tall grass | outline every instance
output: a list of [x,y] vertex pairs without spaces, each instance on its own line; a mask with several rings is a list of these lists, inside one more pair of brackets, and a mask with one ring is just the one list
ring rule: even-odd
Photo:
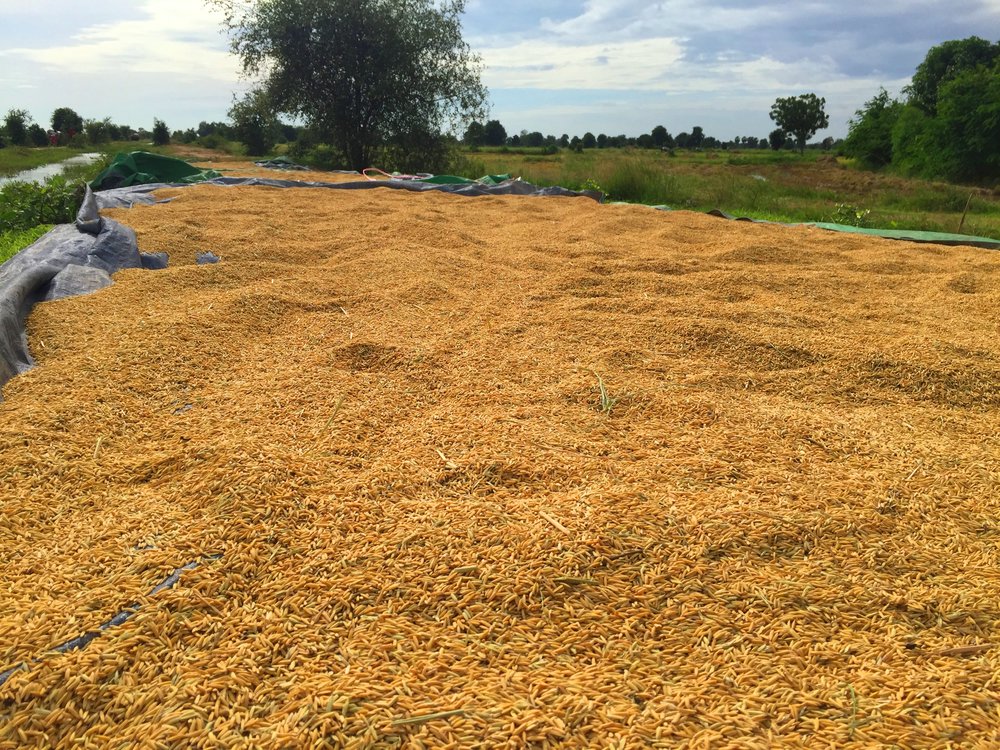
[[958,232],[969,196],[973,194],[962,232],[1000,238],[1000,197],[990,191],[861,171],[829,155],[808,152],[804,157],[792,153],[764,151],[705,153],[679,151],[675,157],[662,152],[627,149],[594,150],[577,153],[564,149],[556,154],[522,153],[483,150],[461,156],[455,173],[476,177],[490,173],[511,173],[540,186],[559,185],[572,189],[599,188],[612,200],[702,211],[720,209],[731,214],[782,222],[830,221],[847,215],[862,216],[873,227],[951,232]]

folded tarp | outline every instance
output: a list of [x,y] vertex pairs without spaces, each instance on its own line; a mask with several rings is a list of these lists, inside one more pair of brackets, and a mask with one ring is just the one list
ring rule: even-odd
[[208,169],[200,169],[183,160],[158,154],[141,151],[116,154],[111,164],[90,183],[91,188],[97,191],[141,184],[160,183],[176,183],[185,184],[204,181],[220,177],[220,172]]

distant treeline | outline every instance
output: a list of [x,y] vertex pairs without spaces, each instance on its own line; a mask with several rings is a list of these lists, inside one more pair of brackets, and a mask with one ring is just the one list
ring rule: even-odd
[[[794,148],[795,142],[791,134],[779,129],[764,137],[744,136],[723,140],[705,134],[702,126],[694,126],[689,133],[685,131],[674,136],[662,125],[655,126],[651,132],[635,136],[621,134],[612,136],[587,132],[583,136],[563,134],[558,137],[552,134],[546,135],[539,131],[530,132],[524,129],[518,134],[508,135],[507,130],[498,120],[491,120],[485,123],[472,122],[461,138],[463,145],[473,148],[486,147],[520,147],[548,149],[554,151],[561,148],[581,151],[585,149],[624,148],[628,147],[644,149],[772,149],[777,150]],[[829,150],[837,146],[838,142],[831,138],[827,138],[809,147]]]

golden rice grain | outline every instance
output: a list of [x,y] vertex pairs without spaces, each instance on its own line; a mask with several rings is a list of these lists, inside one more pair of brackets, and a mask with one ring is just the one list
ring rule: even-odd
[[[108,213],[136,228],[143,251],[169,251],[170,269],[123,272],[99,294],[36,306],[27,324],[39,367],[5,385],[0,409],[0,664],[28,664],[0,687],[0,747],[692,747],[994,747],[1000,743],[999,641],[1000,437],[1000,256],[983,250],[927,246],[576,200],[202,186],[161,192],[171,203]],[[77,652],[45,653],[135,603],[139,612]],[[175,587],[149,596],[151,588],[191,560]],[[196,267],[194,256],[207,249],[224,262]],[[615,408],[603,411],[596,372]]]

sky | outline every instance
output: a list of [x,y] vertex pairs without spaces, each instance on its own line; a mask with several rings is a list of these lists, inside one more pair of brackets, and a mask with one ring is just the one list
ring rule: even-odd
[[[584,0],[468,0],[463,21],[465,38],[484,61],[483,80],[490,92],[491,117],[500,120],[511,134],[524,130],[583,136],[584,132],[637,135],[663,124],[673,135],[698,125],[721,141],[744,135],[763,137],[775,127],[768,114],[775,98],[811,92],[825,98],[831,126],[816,138],[845,136],[851,115],[883,86],[896,96],[934,44],[976,35],[995,41],[1000,37],[1000,0],[844,0],[837,2],[730,0]],[[252,84],[241,77],[236,59],[229,52],[220,14],[203,0],[0,0],[0,116],[11,108],[25,109],[44,126],[56,107],[69,106],[86,118],[111,117],[114,122],[150,129],[155,116],[176,130],[224,119],[233,98]]]

